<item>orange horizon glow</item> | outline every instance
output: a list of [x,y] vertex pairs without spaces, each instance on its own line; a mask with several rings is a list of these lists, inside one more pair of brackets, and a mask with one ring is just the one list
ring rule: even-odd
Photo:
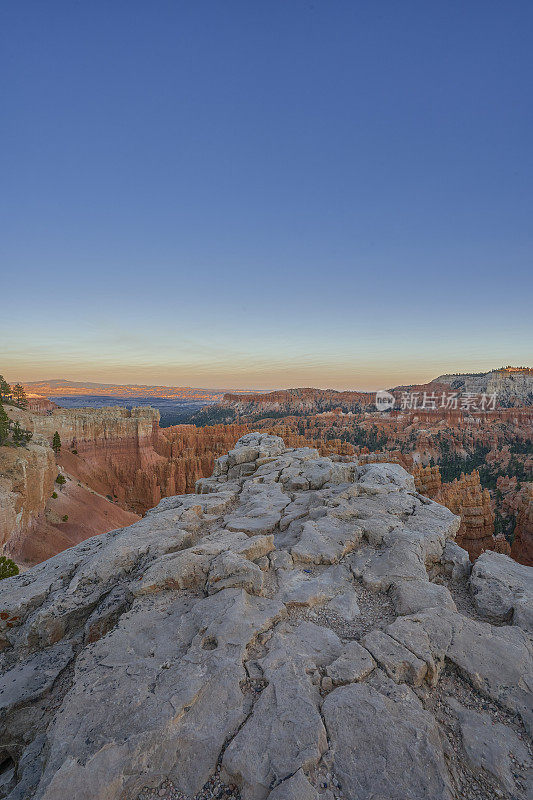
[[[43,377],[41,366],[18,371],[12,364],[7,370],[2,364],[5,379],[12,384],[18,382],[27,385],[38,383],[29,389],[36,394],[77,395],[98,393],[98,387],[89,387],[89,383],[106,384],[111,388],[124,389],[197,389],[209,392],[253,391],[264,392],[293,388],[310,388],[368,392],[404,385],[424,384],[443,374],[460,372],[467,373],[501,368],[502,364],[493,362],[489,368],[482,369],[469,366],[439,369],[440,364],[432,368],[394,369],[364,371],[339,367],[320,372],[310,367],[278,369],[270,373],[267,369],[260,374],[244,371],[222,373],[214,368],[211,373],[206,369],[173,375],[163,374],[157,369],[142,369],[135,371],[130,367],[99,369],[94,371],[79,364],[76,370],[48,372],[47,377]],[[58,380],[83,384],[78,387],[49,387],[50,383]],[[354,376],[351,381],[346,378],[350,373]]]

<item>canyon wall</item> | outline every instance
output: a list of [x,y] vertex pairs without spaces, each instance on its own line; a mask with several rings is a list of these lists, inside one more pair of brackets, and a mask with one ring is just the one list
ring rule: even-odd
[[230,448],[249,428],[245,425],[220,425],[197,428],[192,425],[178,425],[167,428],[159,428],[160,412],[150,407],[132,408],[109,407],[98,409],[59,409],[47,415],[32,415],[26,427],[46,436],[50,442],[56,429],[60,435],[62,446],[57,463],[68,473],[114,501],[127,510],[141,515],[154,506],[165,496],[193,491],[196,479],[211,474],[215,458]]
[[159,411],[150,407],[144,407],[129,409],[118,407],[107,407],[102,409],[82,408],[70,409],[56,408],[45,414],[31,414],[25,420],[29,428],[51,440],[55,431],[59,432],[63,445],[77,449],[81,452],[98,451],[111,447],[115,444],[126,448],[131,441],[136,446],[152,443],[157,437]]
[[[0,547],[23,566],[39,562],[93,535],[131,524],[166,496],[193,491],[197,479],[211,474],[215,459],[233,446],[248,429],[245,425],[222,425],[200,428],[190,425],[180,425],[164,429],[159,428],[159,412],[149,407],[126,409],[115,407],[100,409],[52,409],[38,414],[8,406],[9,417],[34,433],[34,439],[27,448],[0,447]],[[56,458],[50,446],[55,430],[60,434],[61,449]],[[66,484],[60,487],[54,481],[59,472],[66,478]]]
[[[23,568],[44,560],[94,535],[132,524],[139,516],[110,501],[100,490],[108,488],[95,477],[94,464],[103,474],[105,461],[109,454],[104,443],[111,443],[115,459],[120,449],[124,455],[124,442],[119,438],[125,427],[115,431],[109,420],[99,418],[91,428],[86,415],[61,410],[45,415],[6,406],[10,418],[34,433],[33,438],[26,447],[0,446],[0,552],[12,558]],[[57,429],[60,433],[63,445],[57,461],[51,446],[52,435]],[[75,442],[87,456],[73,454],[66,448]],[[60,472],[67,482],[61,486],[54,481]]]
[[57,471],[53,451],[48,447],[46,442],[32,441],[26,448],[0,446],[0,552],[8,542],[15,546],[28,531],[37,529],[41,525],[45,507],[52,493]]
[[24,421],[27,428],[46,437],[51,444],[55,430],[59,433],[62,445],[57,464],[75,478],[88,485],[99,493],[116,501],[127,510],[140,514],[161,500],[161,474],[164,470],[166,459],[158,454],[156,448],[159,430],[159,412],[150,407],[128,409],[117,407],[98,409],[57,409],[47,414],[32,414]]
[[446,384],[455,391],[479,394],[484,393],[491,395],[496,393],[498,406],[533,405],[533,369],[526,367],[513,367],[510,366],[480,374],[448,374],[440,376],[431,384]]
[[246,395],[225,394],[221,405],[232,408],[239,415],[254,415],[269,412],[276,412],[284,414],[301,413],[317,413],[338,408],[344,410],[357,410],[363,407],[374,405],[375,393],[348,391],[322,390],[311,388],[298,388]]
[[[456,412],[444,411],[385,415],[357,414],[336,409],[312,414],[250,420],[253,405],[249,405],[250,416],[243,415],[241,423],[204,426],[180,425],[159,429],[159,412],[149,407],[129,410],[117,407],[98,409],[48,409],[37,414],[12,408],[9,413],[49,446],[57,429],[63,443],[53,470],[64,473],[68,482],[53,503],[42,499],[39,512],[27,511],[36,521],[30,526],[26,519],[17,526],[14,502],[3,502],[3,543],[11,538],[16,544],[11,551],[25,563],[34,563],[94,534],[129,524],[165,497],[194,491],[196,481],[211,474],[215,460],[245,434],[255,429],[281,436],[289,447],[315,447],[322,456],[357,457],[360,463],[390,462],[400,464],[413,473],[419,491],[442,503],[463,518],[457,538],[474,559],[486,548],[509,552],[504,537],[494,537],[494,504],[481,486],[478,474],[470,473],[444,485],[439,468],[428,464],[438,458],[443,441],[448,443],[446,452],[464,454],[479,441],[491,448],[486,461],[508,459],[512,456],[501,443],[501,435],[509,438],[524,432],[531,423],[531,409],[509,409],[488,414],[474,424]],[[512,515],[520,515],[512,553],[520,560],[531,564],[533,538],[530,512],[515,499]],[[296,402],[315,403],[315,389],[271,394]],[[358,393],[318,393],[319,403],[332,396]],[[35,501],[27,499],[28,510],[36,508]],[[239,403],[250,403],[250,397],[239,398]],[[368,440],[371,448],[357,443]],[[50,477],[47,492],[51,495]]]

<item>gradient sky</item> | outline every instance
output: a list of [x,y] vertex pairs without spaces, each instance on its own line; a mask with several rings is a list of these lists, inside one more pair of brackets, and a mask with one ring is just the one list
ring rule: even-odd
[[269,388],[303,385],[369,389],[425,380],[447,371],[474,371],[532,362],[533,191],[532,2],[392,0],[189,0],[47,0],[2,3],[0,25],[2,197],[0,249],[3,291],[0,368],[8,380],[64,378],[107,382]]

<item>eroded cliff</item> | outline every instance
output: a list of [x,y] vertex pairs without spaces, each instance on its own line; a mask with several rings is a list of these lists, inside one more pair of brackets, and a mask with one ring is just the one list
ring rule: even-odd
[[[101,424],[92,428],[80,414],[62,411],[55,416],[28,412],[15,407],[8,407],[8,416],[33,432],[33,440],[25,447],[0,446],[0,551],[12,558],[22,567],[37,563],[96,534],[133,523],[139,516],[110,501],[108,486],[97,479],[92,468],[82,455],[76,455],[66,448],[73,446],[72,432],[83,430],[85,439],[80,441],[80,448],[101,457],[101,462],[105,463],[105,436],[91,439],[92,434],[107,429]],[[62,433],[64,445],[57,461],[51,446],[52,436],[59,427]],[[54,482],[60,473],[67,483],[60,486]],[[120,443],[120,432],[115,438],[115,445]],[[119,448],[114,447],[115,458]]]
[[2,661],[0,743],[3,760],[3,795],[10,800],[132,800],[156,795],[163,798],[224,797],[245,800],[428,800],[526,798],[533,683],[531,630],[532,570],[496,553],[484,553],[472,569],[466,552],[454,542],[460,519],[416,491],[413,478],[397,464],[366,464],[328,459],[311,448],[288,449],[279,437],[250,433],[216,463],[213,477],[199,480],[196,494],[167,498],[135,525],[96,537],[0,585]]
[[[58,530],[52,536],[42,517],[26,539],[24,550],[14,550],[14,555],[28,563],[33,563],[87,537],[134,521],[132,514],[142,515],[166,496],[193,491],[197,479],[210,475],[216,458],[233,446],[240,436],[252,430],[252,423],[219,424],[201,427],[186,424],[160,429],[158,412],[150,408],[128,410],[110,406],[104,409],[57,409],[47,414],[30,414],[15,409],[23,426],[46,435],[50,444],[55,430],[60,433],[62,444],[57,466],[67,477],[69,483],[47,516]],[[322,455],[358,456],[360,463],[382,461],[398,463],[413,472],[419,491],[447,506],[463,518],[457,541],[468,550],[473,560],[486,549],[510,552],[504,536],[495,537],[495,512],[509,504],[508,517],[521,515],[512,552],[521,562],[532,563],[531,543],[533,539],[530,520],[522,505],[527,493],[507,492],[499,506],[482,489],[478,472],[471,472],[451,482],[442,483],[439,466],[421,466],[439,455],[439,443],[450,440],[446,452],[455,447],[458,459],[466,458],[470,448],[491,446],[486,459],[508,468],[510,459],[522,458],[527,468],[527,454],[511,454],[509,448],[497,443],[496,433],[502,429],[510,443],[515,437],[519,448],[532,421],[513,409],[494,413],[475,426],[476,441],[470,442],[470,428],[458,418],[453,425],[439,413],[434,419],[429,412],[422,420],[412,413],[401,420],[395,417],[359,419],[337,410],[309,416],[262,420],[258,423],[265,432],[282,436],[289,447],[316,447]],[[370,452],[368,447],[345,440],[348,435],[356,441],[367,441],[379,452]],[[516,508],[509,505],[514,497]],[[69,522],[61,522],[66,514]]]
[[496,394],[498,407],[529,405],[533,405],[533,369],[529,367],[518,367],[508,366],[485,373],[473,374],[451,374],[439,376],[431,384],[446,384],[457,391],[473,393],[480,393],[484,392],[488,395]]
[[40,443],[37,439],[25,447],[0,447],[0,548],[9,543],[14,549],[28,531],[37,529],[43,523],[43,512],[52,493],[57,471],[53,452],[45,440]]

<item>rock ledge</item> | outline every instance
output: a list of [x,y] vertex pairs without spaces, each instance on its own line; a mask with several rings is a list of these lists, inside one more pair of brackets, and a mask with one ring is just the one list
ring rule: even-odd
[[526,797],[533,676],[529,609],[532,571],[503,556],[484,558],[469,576],[464,552],[453,543],[459,521],[449,510],[417,494],[412,477],[397,465],[334,461],[309,448],[287,449],[280,438],[257,433],[245,435],[231,452],[218,460],[212,477],[198,481],[197,494],[167,498],[136,524],[89,540],[0,585],[0,797],[12,800],[131,800],[152,795],[179,798],[230,797],[245,800],[437,800]]

